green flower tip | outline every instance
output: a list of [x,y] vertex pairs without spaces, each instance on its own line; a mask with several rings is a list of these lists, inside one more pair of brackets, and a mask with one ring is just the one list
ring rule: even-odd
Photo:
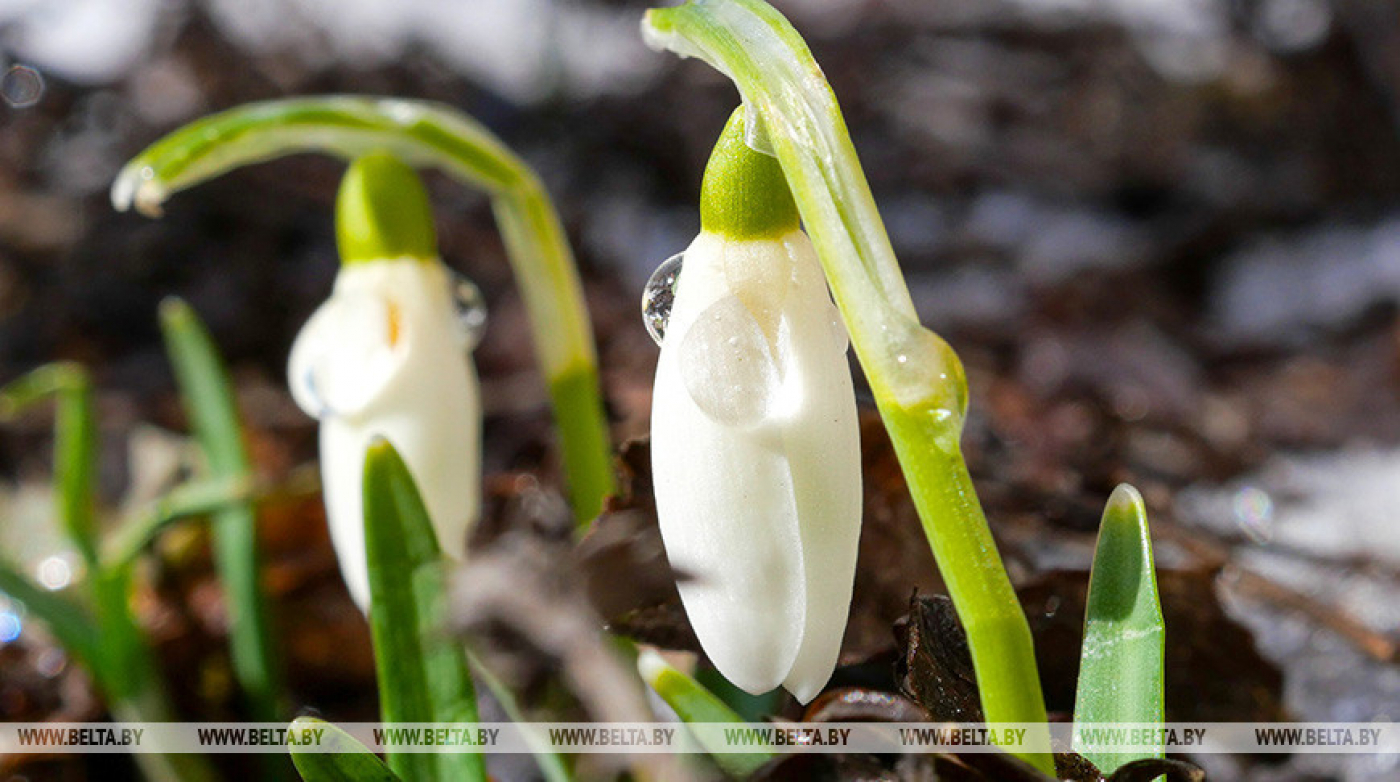
[[356,158],[350,166],[339,189],[336,207],[336,226],[337,242],[343,265],[367,261],[408,257],[429,261],[437,256],[437,244],[432,212],[426,191],[419,177],[409,166],[387,152],[375,152]]
[[704,174],[701,197],[701,222],[703,230],[739,240],[773,238],[797,229],[799,225],[799,214],[780,164],[775,157],[752,150],[745,141],[745,109],[741,106],[732,115],[715,147]]

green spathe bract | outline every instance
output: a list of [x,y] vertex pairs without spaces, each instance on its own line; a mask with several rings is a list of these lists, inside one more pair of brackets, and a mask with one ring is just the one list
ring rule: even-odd
[[736,240],[774,239],[799,228],[799,215],[780,165],[775,157],[753,150],[745,140],[745,110],[741,107],[734,112],[723,131],[706,167],[701,194],[701,229]]
[[[477,121],[445,105],[419,101],[338,96],[327,96],[252,103],[197,120],[156,142],[126,164],[111,187],[112,202],[119,211],[135,206],[141,213],[157,216],[169,195],[241,166],[301,152],[320,152],[348,159],[375,152],[388,152],[410,166],[438,168],[461,182],[487,190],[528,315],[541,372],[552,389],[573,509],[581,524],[592,520],[615,488],[608,431],[597,381],[597,357],[578,274],[560,220],[536,174]],[[568,406],[558,404],[565,385],[573,396]]]
[[[1074,717],[1076,723],[1158,725],[1164,721],[1164,656],[1165,628],[1157,588],[1149,530],[1142,496],[1132,487],[1124,483],[1116,488],[1107,504],[1099,531],[1086,605],[1086,618]],[[1163,749],[1147,755],[1093,751],[1084,753],[1104,774],[1110,774],[1125,763],[1144,757],[1164,758]]]
[[437,243],[431,208],[426,190],[415,171],[388,152],[374,152],[356,158],[349,167],[341,183],[336,202],[336,237],[342,263],[349,264],[386,259],[409,258],[427,261],[437,257]]
[[[446,631],[446,571],[430,519],[406,465],[390,444],[380,441],[371,446],[366,456],[363,481],[365,539],[371,598],[370,617],[382,717],[384,723],[437,722],[469,723],[478,721],[475,694],[462,646]],[[416,782],[479,781],[487,778],[481,756],[474,753],[390,752],[388,766],[403,778]]]
[[[984,711],[989,722],[1044,723],[1046,719],[1029,628],[996,549],[958,447],[968,395],[961,364],[944,340],[921,326],[834,95],[803,40],[782,15],[761,0],[699,1],[647,12],[642,31],[650,45],[705,60],[734,80],[750,117],[759,122],[789,184],[898,455],[931,546],[968,635]],[[1024,757],[1046,773],[1054,770],[1047,752],[1026,752]],[[1048,730],[1027,740],[1048,747]]]

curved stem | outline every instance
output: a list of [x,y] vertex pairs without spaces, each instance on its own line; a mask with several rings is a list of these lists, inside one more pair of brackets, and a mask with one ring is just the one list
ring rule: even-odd
[[[134,205],[141,212],[155,217],[168,196],[239,166],[302,152],[320,152],[348,159],[376,150],[388,151],[413,166],[438,168],[459,181],[487,190],[493,198],[494,210],[529,316],[541,372],[549,385],[575,512],[582,523],[592,519],[614,487],[607,427],[597,382],[597,359],[592,330],[573,256],[553,206],[534,172],[483,126],[449,106],[419,101],[334,96],[292,99],[251,104],[203,118],[161,139],[129,162],[115,180],[111,193],[114,206],[121,211]],[[574,395],[562,400],[561,388]]]
[[[781,164],[894,444],[933,552],[968,633],[986,718],[990,722],[1044,723],[1046,719],[1029,629],[976,498],[958,445],[966,406],[966,385],[959,359],[941,338],[918,323],[913,304],[832,90],[801,37],[781,14],[760,0],[694,0],[682,6],[648,11],[642,29],[649,45],[707,62],[734,80],[746,106],[752,146],[771,149]],[[1026,758],[1047,772],[1053,769],[1048,753],[1030,753]]]

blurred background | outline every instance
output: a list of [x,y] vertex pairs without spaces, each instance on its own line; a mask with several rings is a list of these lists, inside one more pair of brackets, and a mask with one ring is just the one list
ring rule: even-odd
[[[1149,500],[1168,607],[1169,719],[1400,720],[1400,319],[1400,3],[1384,0],[774,0],[806,37],[836,91],[923,319],[951,342],[967,363],[973,403],[964,444],[983,500],[1040,636],[1047,688],[1052,709],[1068,710],[1072,693],[1076,615],[1062,607],[1056,574],[1086,568],[1102,503],[1117,481],[1133,481]],[[282,376],[292,336],[329,290],[337,267],[330,210],[342,163],[308,155],[248,168],[174,197],[159,222],[111,210],[106,191],[121,163],[162,134],[205,113],[264,98],[342,92],[443,100],[476,116],[537,168],[557,202],[584,270],[617,442],[646,434],[655,355],[636,303],[651,271],[695,236],[700,171],[737,93],[708,67],[645,50],[637,30],[646,2],[578,0],[0,0],[0,381],[57,358],[79,360],[95,372],[103,421],[102,491],[112,508],[151,498],[190,464],[184,423],[156,323],[158,301],[179,294],[207,321],[234,372],[259,474],[292,486],[314,474],[315,426],[290,403]],[[521,307],[484,196],[430,175],[445,259],[484,289],[492,317],[477,357],[484,384],[487,487],[502,508],[522,491],[558,493],[558,467]],[[263,510],[269,589],[286,621],[285,644],[296,704],[348,719],[374,714],[372,666],[364,624],[340,587],[313,489]],[[191,716],[212,719],[235,714],[223,638],[227,621],[199,531],[167,534],[140,608]],[[871,488],[847,663],[888,655],[912,588],[940,589],[906,498],[895,488]],[[50,525],[48,419],[33,415],[0,431],[0,548],[54,590],[81,576]],[[92,719],[104,713],[85,679],[16,604],[0,596],[0,719]],[[1314,755],[1256,761],[1219,756],[1197,758],[1219,779],[1396,779],[1400,758]],[[98,772],[77,759],[0,768],[0,778],[84,779]],[[878,426],[865,426],[867,460],[894,475]]]

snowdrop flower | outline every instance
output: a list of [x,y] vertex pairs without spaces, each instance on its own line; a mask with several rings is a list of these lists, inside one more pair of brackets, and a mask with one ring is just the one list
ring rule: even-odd
[[848,342],[811,242],[800,229],[796,208],[778,162],[744,144],[742,109],[730,121],[707,168],[702,195],[702,232],[685,252],[660,352],[652,409],[652,460],[660,528],[672,567],[690,577],[678,585],[685,609],[706,654],[730,682],[758,694],[781,685],[805,703],[821,691],[835,666],[849,609],[856,560],[862,503],[859,440],[852,380],[846,356]]
[[454,306],[453,277],[437,256],[431,212],[423,186],[412,169],[388,154],[376,153],[355,160],[343,181],[337,200],[337,240],[343,263],[330,298],[313,315],[295,340],[289,362],[289,381],[297,405],[320,421],[320,450],[324,497],[332,539],[346,584],[359,607],[368,613],[369,589],[364,536],[362,481],[367,448],[376,437],[386,438],[402,456],[417,485],[445,553],[458,559],[464,554],[466,531],[479,512],[480,412],[478,381]]

